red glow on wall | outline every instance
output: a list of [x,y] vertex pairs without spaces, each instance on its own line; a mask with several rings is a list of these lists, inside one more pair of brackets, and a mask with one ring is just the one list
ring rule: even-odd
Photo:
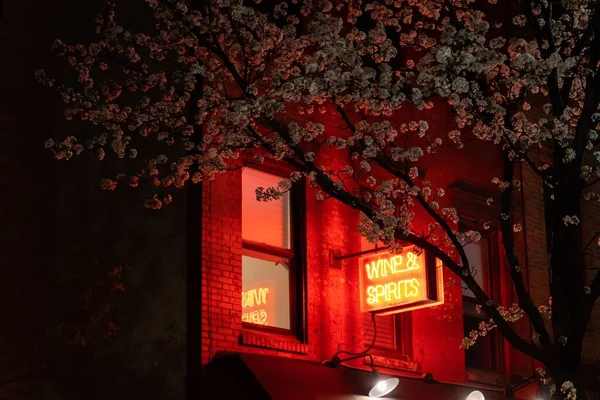
[[435,263],[422,252],[418,254],[411,251],[405,251],[401,254],[394,255],[385,250],[376,254],[363,257],[359,259],[360,295],[361,312],[373,312],[384,315],[438,305],[443,303],[443,288],[441,276],[441,267],[436,267]]

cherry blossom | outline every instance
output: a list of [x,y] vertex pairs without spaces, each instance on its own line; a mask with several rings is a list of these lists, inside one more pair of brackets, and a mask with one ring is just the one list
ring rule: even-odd
[[[96,18],[96,40],[87,44],[69,44],[57,39],[52,47],[73,72],[74,82],[67,85],[38,70],[36,79],[58,93],[64,104],[65,119],[87,124],[91,128],[47,140],[45,146],[60,161],[90,152],[100,161],[121,159],[131,167],[99,182],[104,190],[151,185],[154,194],[144,204],[155,211],[172,202],[176,189],[271,159],[289,164],[294,172],[275,187],[256,190],[260,201],[276,200],[301,178],[317,190],[318,201],[338,200],[361,213],[359,233],[372,243],[383,242],[393,252],[412,244],[432,254],[474,293],[488,321],[463,341],[463,348],[496,327],[514,347],[548,365],[560,385],[580,379],[551,368],[560,364],[559,337],[570,337],[564,347],[578,349],[571,302],[588,314],[600,294],[600,276],[586,282],[579,272],[585,268],[585,242],[579,231],[583,217],[580,202],[600,202],[599,98],[593,89],[598,83],[600,9],[594,0],[496,2],[482,5],[471,0],[323,1],[279,1],[269,5],[239,0],[213,0],[208,8],[196,8],[181,0],[145,0],[154,18],[154,30],[136,32],[118,22],[120,4],[107,0],[107,10]],[[465,143],[475,140],[490,143],[503,157],[504,175],[488,177],[499,192],[486,200],[491,214],[481,230],[499,229],[518,304],[506,309],[479,287],[463,246],[481,239],[479,231],[459,232],[460,215],[444,195],[449,189],[423,175],[421,166],[447,151],[464,152]],[[514,242],[522,239],[524,227],[514,219],[514,198],[521,195],[526,182],[515,171],[525,168],[531,170],[550,194],[554,238],[552,264],[553,275],[566,285],[553,287],[554,304],[536,306],[526,289]],[[510,324],[526,316],[533,326],[532,338],[521,338]],[[451,115],[454,123],[447,129],[432,129],[433,116]],[[401,118],[420,110],[428,117]],[[586,296],[570,297],[575,286]],[[564,398],[575,398],[575,392],[567,387]],[[560,258],[561,254],[577,254],[577,258]],[[544,323],[552,318],[552,334]]]

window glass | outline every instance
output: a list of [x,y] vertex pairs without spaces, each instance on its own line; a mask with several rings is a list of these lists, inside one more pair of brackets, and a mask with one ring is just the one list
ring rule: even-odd
[[289,260],[273,257],[266,257],[259,253],[251,255],[242,255],[242,321],[252,323],[286,329],[290,329],[290,304],[289,281]]
[[[479,336],[474,345],[467,350],[465,354],[466,365],[468,369],[493,371],[497,371],[499,367],[498,362],[499,358],[498,337],[496,331],[494,329],[485,336]],[[475,280],[483,290],[489,293],[491,285],[490,266],[490,240],[486,237],[482,237],[480,241],[465,245],[464,249],[470,264]],[[481,312],[477,312],[476,305],[478,304],[472,291],[466,288],[463,283],[462,295],[463,293],[463,319],[465,336],[468,336],[472,330],[479,331],[479,324],[486,321],[485,315]]]
[[[483,238],[480,241],[469,243],[463,247],[466,254],[475,280],[484,291],[487,291],[485,276],[488,270],[488,243],[487,239]],[[472,291],[463,284],[462,295],[475,298],[475,296]]]
[[283,179],[279,176],[251,168],[245,168],[242,173],[242,232],[243,244],[242,269],[242,320],[247,323],[291,330],[290,263],[294,258],[291,240],[290,196],[287,192],[279,200],[261,201],[256,200],[256,189],[260,187],[267,188],[275,186]]
[[242,175],[242,239],[250,241],[260,243],[280,248],[291,249],[290,230],[290,203],[289,192],[284,194],[279,200],[261,201],[256,200],[256,188],[261,187],[265,188],[274,187],[284,178],[251,168],[244,168]]

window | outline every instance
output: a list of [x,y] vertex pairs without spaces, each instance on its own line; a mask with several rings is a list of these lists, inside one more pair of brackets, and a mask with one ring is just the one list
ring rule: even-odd
[[[376,339],[373,346],[373,351],[394,357],[392,353],[397,353],[409,356],[412,354],[411,319],[409,312],[382,316],[375,316]],[[364,328],[366,332],[364,340],[365,347],[368,347],[373,341],[374,330],[372,325],[371,314],[364,314]]]
[[[369,312],[364,314],[364,322],[363,326],[365,331],[364,341],[363,341],[365,348],[373,343],[373,337],[376,332],[376,336],[373,348],[373,352],[386,356],[394,357],[393,353],[406,355],[410,356],[412,353],[411,316],[410,312],[396,314],[381,316],[375,315],[375,333],[372,324],[372,316]],[[377,246],[369,242],[363,237],[361,237],[361,251],[371,250],[377,248]]]
[[301,307],[303,296],[302,249],[303,237],[302,233],[304,208],[302,199],[303,193],[299,184],[283,195],[280,199],[265,202],[256,200],[256,188],[261,187],[266,188],[278,186],[283,177],[262,169],[244,168],[242,175],[242,241],[243,245],[242,264],[242,321],[253,328],[266,327],[289,331],[300,336],[304,312]]
[[[499,293],[498,258],[497,234],[494,230],[485,232],[479,230],[482,236],[480,242],[466,244],[464,249],[476,281],[491,297],[497,297]],[[501,339],[496,330],[493,330],[485,336],[480,336],[474,345],[466,351],[466,363],[467,369],[494,371],[501,371],[501,366],[502,344]],[[463,317],[465,334],[467,337],[472,330],[477,330],[480,323],[488,320],[484,314],[476,311],[477,300],[471,290],[463,287],[462,293],[463,297]],[[462,233],[468,230],[468,226],[461,226]]]

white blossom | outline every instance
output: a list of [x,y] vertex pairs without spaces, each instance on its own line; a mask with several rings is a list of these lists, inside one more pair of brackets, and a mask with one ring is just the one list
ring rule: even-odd
[[563,221],[566,226],[573,225],[579,225],[580,221],[578,217],[574,215],[572,216],[567,216],[563,217]]

